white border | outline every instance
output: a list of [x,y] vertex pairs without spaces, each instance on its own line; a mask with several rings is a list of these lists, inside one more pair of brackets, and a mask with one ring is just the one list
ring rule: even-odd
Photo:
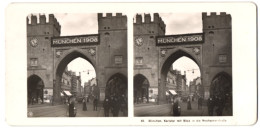
[[[247,3],[242,3],[108,3],[104,4],[98,3],[41,3],[22,3],[10,4],[6,10],[5,29],[6,33],[5,37],[6,41],[5,47],[6,53],[6,83],[5,87],[6,91],[6,107],[6,120],[9,125],[93,125],[250,125],[254,124],[257,118],[257,108],[256,103],[257,99],[256,58],[256,6],[252,3]],[[132,60],[133,52],[133,39],[130,35],[133,33],[132,26],[132,19],[135,13],[139,12],[157,12],[162,13],[195,12],[226,12],[232,15],[232,35],[233,69],[233,93],[234,97],[233,112],[234,116],[230,117],[178,117],[178,119],[207,119],[226,120],[226,122],[206,123],[182,123],[166,123],[146,122],[150,119],[176,119],[173,117],[133,117],[133,109],[132,96],[133,96],[131,87],[133,78],[129,76],[133,76],[133,58]],[[85,117],[83,118],[27,118],[27,111],[25,99],[26,97],[26,82],[27,78],[26,57],[26,16],[31,13],[78,13],[121,12],[128,16],[128,63],[129,111],[129,117],[113,118],[98,117],[94,118]],[[141,123],[141,119],[147,120],[145,123]]]

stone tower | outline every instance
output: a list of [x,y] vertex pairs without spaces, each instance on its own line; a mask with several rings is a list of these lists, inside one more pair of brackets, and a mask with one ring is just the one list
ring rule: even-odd
[[[48,93],[52,93],[53,83],[53,59],[49,59],[54,57],[53,56],[53,51],[51,47],[51,38],[57,36],[55,37],[60,36],[61,27],[59,23],[52,13],[49,16],[49,22],[46,21],[46,16],[44,15],[39,15],[39,17],[32,15],[27,17],[27,70],[27,76],[28,78],[33,75],[37,75],[38,76],[42,79],[44,86],[44,90],[47,90]],[[29,18],[30,16],[31,22],[29,22]]]
[[202,84],[204,87],[205,91],[204,96],[205,94],[205,98],[208,98],[210,94],[209,95],[210,91],[209,91],[211,83],[213,79],[218,73],[223,72],[224,72],[232,76],[232,24],[231,15],[224,12],[222,12],[218,15],[214,12],[209,14],[211,15],[207,15],[207,13],[202,13],[203,29],[203,31],[205,35],[205,41],[202,46],[203,48],[203,53],[202,72]]

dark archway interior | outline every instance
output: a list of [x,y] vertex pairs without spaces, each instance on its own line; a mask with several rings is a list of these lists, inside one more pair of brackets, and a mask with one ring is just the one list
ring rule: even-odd
[[222,111],[224,115],[232,115],[232,80],[231,76],[224,72],[220,72],[222,73],[217,74],[213,79],[211,83],[210,92],[210,97],[214,99],[212,100],[215,101],[215,105],[218,111],[221,111],[222,114]]
[[117,73],[110,77],[108,81],[107,81],[105,93],[105,97],[106,97],[110,98],[111,96],[120,97],[123,95],[126,97],[127,97],[127,78],[123,75],[121,73]]
[[35,75],[33,75],[29,77],[27,81],[27,92],[28,104],[44,103],[43,102],[43,92],[44,84],[42,80],[39,76]]
[[136,74],[138,75],[135,75],[134,80],[134,103],[149,103],[149,87],[150,85],[148,79],[144,76],[140,74]]
[[[77,51],[73,51],[61,60],[56,70],[56,80],[55,87],[53,89],[53,94],[54,94],[53,98],[54,102],[59,103],[61,100],[60,93],[61,91],[62,75],[65,69],[70,62],[79,57],[80,57],[86,60],[95,68],[95,64],[94,66],[93,63],[83,54]],[[81,66],[80,64],[79,66]]]

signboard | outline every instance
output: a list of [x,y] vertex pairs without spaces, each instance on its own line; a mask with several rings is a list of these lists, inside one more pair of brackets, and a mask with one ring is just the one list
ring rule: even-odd
[[192,34],[178,35],[174,35],[160,36],[156,37],[156,44],[157,46],[170,45],[178,44],[191,43],[203,43],[204,41],[204,34],[202,33],[195,33],[197,34]]
[[77,45],[75,46],[84,45],[98,45],[100,41],[99,36],[100,35],[96,34],[94,35],[88,35],[72,36],[66,36],[56,37],[52,37],[51,44],[52,47],[69,46],[73,46]]

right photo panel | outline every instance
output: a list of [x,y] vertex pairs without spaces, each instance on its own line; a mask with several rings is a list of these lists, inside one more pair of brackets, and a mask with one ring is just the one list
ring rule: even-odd
[[133,89],[134,117],[153,116],[233,116],[232,73],[232,20],[231,15],[227,12],[198,12],[196,13],[139,13],[135,15],[133,24],[134,28],[134,64]]

